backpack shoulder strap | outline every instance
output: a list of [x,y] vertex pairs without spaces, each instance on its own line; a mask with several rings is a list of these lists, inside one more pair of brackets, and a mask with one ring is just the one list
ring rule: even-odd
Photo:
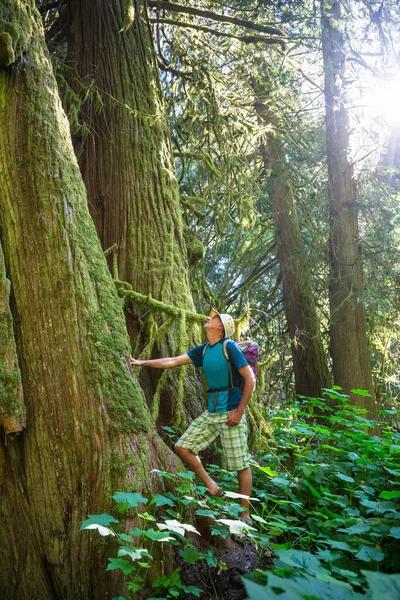
[[228,339],[226,339],[223,343],[223,352],[224,356],[228,362],[229,361],[230,361],[229,355],[227,347],[230,340]]
[[223,343],[223,354],[227,361],[228,368],[229,374],[229,379],[231,388],[236,387],[234,386],[232,368],[231,362],[229,356],[228,349],[227,347],[230,340],[226,339]]
[[208,341],[206,344],[205,342],[202,352],[202,357],[204,357],[206,350],[209,345]]

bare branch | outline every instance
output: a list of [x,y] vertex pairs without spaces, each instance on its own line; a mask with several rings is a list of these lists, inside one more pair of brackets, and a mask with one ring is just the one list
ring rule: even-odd
[[285,42],[280,38],[268,38],[264,36],[260,36],[244,35],[240,36],[223,32],[203,26],[193,24],[181,21],[177,21],[172,19],[159,18],[157,19],[150,19],[151,23],[169,24],[175,26],[193,29],[206,32],[216,36],[236,39],[247,44],[252,43],[257,43],[259,42],[267,44],[280,44],[284,50],[285,46]]
[[215,21],[223,22],[233,24],[248,29],[272,35],[284,36],[282,31],[276,28],[270,26],[262,25],[249,21],[215,13],[211,11],[200,10],[193,7],[180,5],[170,2],[162,0],[147,0],[148,7],[160,9],[169,11],[194,15],[209,19]]

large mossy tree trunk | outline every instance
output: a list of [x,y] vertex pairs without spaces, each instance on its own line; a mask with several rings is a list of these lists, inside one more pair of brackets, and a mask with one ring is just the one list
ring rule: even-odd
[[[187,254],[184,239],[178,186],[172,157],[166,112],[147,13],[147,3],[143,0],[127,3],[122,0],[69,0],[69,22],[68,59],[81,81],[93,90],[92,95],[78,85],[83,102],[80,112],[90,133],[78,139],[75,135],[75,148],[88,195],[89,208],[104,250],[116,244],[118,251],[118,265],[119,279],[130,283],[134,290],[167,304],[192,310],[193,302],[189,285]],[[178,391],[178,374],[170,372],[160,403],[160,423],[170,423],[177,408],[175,404]],[[184,410],[188,419],[198,415],[202,406],[201,394],[191,370],[186,376]],[[153,356],[186,352],[187,348],[179,336],[179,327],[173,327],[165,338],[153,347]],[[141,382],[151,403],[161,371],[145,369],[141,375]],[[128,316],[127,323],[132,340],[136,341],[140,327],[139,317],[147,312],[141,307],[138,315]],[[151,327],[142,331],[141,346],[149,342]]]
[[367,409],[369,418],[377,419],[377,410],[374,397],[370,360],[367,341],[365,311],[363,299],[363,278],[358,225],[357,205],[353,169],[349,156],[349,129],[347,112],[343,98],[343,83],[345,60],[342,26],[341,3],[336,0],[328,6],[321,0],[322,20],[322,44],[324,67],[325,90],[326,138],[330,199],[330,238],[329,242],[331,275],[330,282],[330,335],[334,380],[335,384],[341,386],[348,394],[353,388],[368,390],[371,397],[353,396],[353,403]]
[[122,309],[88,210],[85,191],[71,143],[68,124],[59,102],[57,88],[46,52],[40,18],[32,0],[5,0],[0,6],[0,233],[8,279],[11,283],[11,305],[27,418],[26,429],[14,439],[0,438],[0,595],[9,600],[89,600],[112,597],[112,579],[104,573],[107,550],[105,543],[99,545],[97,532],[79,532],[80,523],[87,515],[110,511],[110,495],[118,489],[140,489],[153,486],[151,467],[166,468],[173,463],[173,457],[157,436],[141,389],[128,370],[126,359],[130,348]]

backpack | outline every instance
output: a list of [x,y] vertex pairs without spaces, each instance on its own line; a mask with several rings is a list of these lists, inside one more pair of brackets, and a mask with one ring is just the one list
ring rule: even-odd
[[[236,344],[243,353],[256,378],[257,378],[257,371],[259,355],[258,344],[250,340],[240,340],[236,342]],[[238,387],[243,390],[244,384],[244,379],[235,368],[235,371],[240,379],[239,385],[234,385],[233,369],[229,357],[227,348],[228,342],[233,340],[226,339],[223,344],[223,352],[224,356],[228,362],[229,376],[231,388]],[[204,356],[208,343],[203,348],[202,356]]]

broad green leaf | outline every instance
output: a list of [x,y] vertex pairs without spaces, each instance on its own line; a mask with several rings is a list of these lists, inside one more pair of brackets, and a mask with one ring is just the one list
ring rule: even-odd
[[129,532],[129,533],[131,536],[138,537],[140,538],[144,536],[145,530],[140,529],[136,527]]
[[[342,388],[339,387],[339,386],[335,386],[331,389],[327,388],[323,388],[324,393],[330,397],[333,398],[339,398],[346,399],[350,397],[348,395],[339,393],[339,392]],[[334,388],[338,387],[337,388],[337,389]]]
[[235,534],[240,534],[244,532],[242,531],[247,531],[251,530],[253,531],[257,531],[256,528],[255,528],[248,524],[243,521],[239,520],[221,519],[217,519],[217,521],[230,528],[229,529],[230,533]]
[[372,600],[399,600],[400,596],[400,574],[390,575],[373,571],[363,571],[362,572],[366,578],[369,587],[372,593]]
[[[327,581],[306,574],[303,576],[292,579],[283,579],[271,573],[268,573],[268,588],[281,589],[285,592],[281,595],[271,596],[271,598],[279,598],[279,600],[296,600],[305,598],[315,600],[366,600],[365,596],[354,592],[349,584],[339,581],[331,580]],[[267,595],[263,598],[269,598]]]
[[347,482],[354,483],[354,481],[355,481],[353,477],[348,476],[341,473],[335,473],[335,476],[342,480]]
[[196,515],[210,517],[210,518],[214,518],[216,515],[217,514],[213,511],[206,509],[197,509],[195,512]]
[[[265,586],[260,585],[252,581],[245,578],[242,578],[245,588],[247,594],[250,600],[276,600],[277,596],[272,590]],[[299,594],[298,596],[292,596],[290,600],[303,600]],[[282,600],[289,600],[288,595],[284,594],[279,596]]]
[[189,471],[185,472],[178,472],[177,475],[178,476],[181,478],[188,480],[192,480],[195,476],[195,475],[192,471]]
[[155,530],[151,528],[152,529],[144,530],[143,535],[148,538],[161,543],[171,541],[175,541],[175,538],[169,535],[169,532],[163,531],[155,531]]
[[210,548],[207,552],[206,557],[206,561],[209,567],[213,567],[217,566],[218,562],[218,560],[214,553]]
[[279,475],[279,473],[274,471],[269,467],[268,466],[264,467],[259,465],[256,463],[257,468],[271,477],[275,477]]
[[338,530],[339,532],[343,532],[349,535],[360,535],[364,533],[369,532],[371,529],[371,525],[366,524],[361,522],[357,523],[356,523],[348,528],[339,528]]
[[252,519],[257,522],[263,523],[264,524],[268,524],[268,523],[265,519],[260,516],[253,514],[252,515]]
[[119,538],[125,541],[132,542],[135,540],[132,540],[132,536],[122,533],[120,533],[119,536]]
[[340,453],[345,452],[345,451],[339,448],[337,448],[334,446],[328,444],[325,444],[321,445],[321,448],[332,450],[338,453]]
[[115,570],[119,569],[126,575],[130,574],[135,568],[135,566],[130,563],[130,562],[124,559],[120,558],[109,558],[109,563],[106,570],[108,571]]
[[331,563],[341,558],[342,556],[340,553],[336,552],[337,553],[332,552],[329,550],[319,550],[316,555],[319,559],[325,562]]
[[384,469],[391,474],[395,476],[400,476],[400,470],[396,469],[391,469],[386,466],[384,466]]
[[389,532],[389,536],[397,538],[400,538],[400,527],[392,527]]
[[380,561],[384,559],[384,554],[378,548],[364,545],[354,557],[367,562],[374,561]]
[[191,525],[181,523],[176,520],[166,520],[165,523],[156,523],[160,530],[170,530],[175,532],[183,536],[185,535],[185,530],[193,532],[199,535],[201,534]]
[[149,554],[147,550],[143,548],[132,548],[125,546],[121,546],[118,551],[118,557],[125,556],[129,556],[133,562],[134,561],[139,560],[145,557],[152,559],[153,557]]
[[324,542],[331,546],[331,548],[337,549],[340,550],[345,550],[350,552],[353,553],[357,552],[357,548],[353,548],[348,544],[345,542],[338,540],[329,539]]
[[152,469],[153,470],[151,472],[155,473],[159,476],[168,479],[174,479],[175,477],[176,476],[168,472],[161,471],[157,469]]
[[189,564],[193,564],[199,560],[205,558],[205,554],[201,552],[196,551],[196,549],[192,546],[190,546],[185,549],[179,551],[179,555],[183,558],[185,562]]
[[130,591],[136,592],[142,589],[143,586],[137,583],[133,582],[129,582],[128,581],[127,586]]
[[320,562],[317,557],[308,552],[296,550],[284,550],[279,552],[279,560],[284,563],[292,567],[301,569],[309,574],[314,575],[318,573],[327,573],[326,569],[321,566]]
[[306,480],[304,479],[302,482],[311,492],[313,496],[317,498],[321,498],[322,497],[320,493]]
[[108,526],[112,523],[116,523],[120,522],[110,515],[104,513],[97,515],[89,515],[89,518],[82,523],[80,529],[81,530],[97,529],[101,536],[106,536],[111,535],[115,536],[115,534]]
[[136,508],[140,503],[147,504],[148,500],[139,493],[118,492],[112,496],[115,501],[119,504],[125,503],[131,508]]
[[379,498],[381,498],[389,500],[393,499],[400,498],[400,491],[382,491],[379,496]]
[[372,397],[370,393],[366,390],[360,389],[353,389],[352,388],[351,393],[361,396],[366,397]]
[[155,503],[157,508],[158,507],[166,505],[173,506],[175,505],[174,501],[167,497],[162,495],[157,494],[153,494],[152,497],[151,504]]
[[151,515],[147,512],[143,512],[145,513],[138,513],[137,516],[144,520],[151,521],[155,522],[156,521],[155,517]]
[[181,585],[181,589],[185,592],[189,594],[193,594],[194,596],[199,597],[203,592],[203,590],[195,586],[191,585]]

